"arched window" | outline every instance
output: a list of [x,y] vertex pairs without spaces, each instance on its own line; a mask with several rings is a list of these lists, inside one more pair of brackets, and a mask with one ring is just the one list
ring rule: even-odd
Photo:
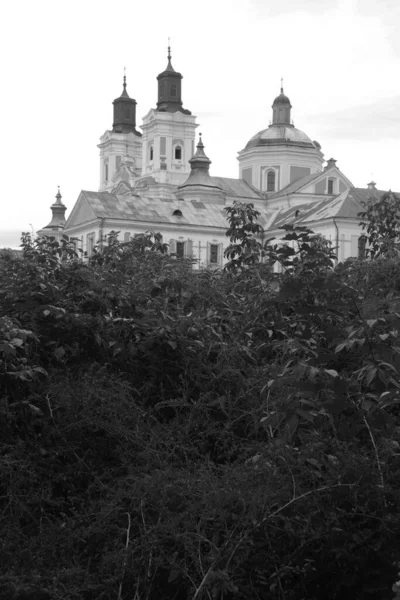
[[181,146],[176,146],[175,149],[174,154],[174,158],[177,160],[181,160],[182,158],[182,150]]
[[153,146],[150,146],[149,158],[151,162],[152,160],[153,162],[154,155],[154,151]]
[[275,182],[276,176],[275,171],[271,170],[267,172],[267,192],[271,192],[275,191]]

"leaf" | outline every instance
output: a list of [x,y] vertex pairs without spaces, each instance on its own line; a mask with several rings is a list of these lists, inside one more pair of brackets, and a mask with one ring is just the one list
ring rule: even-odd
[[23,340],[19,338],[14,338],[12,339],[11,339],[10,343],[14,345],[13,346],[19,347],[23,345]]
[[179,570],[174,568],[172,568],[168,579],[168,583],[170,583],[176,580],[181,574]]
[[300,408],[299,407],[296,411],[297,415],[298,415],[306,419],[307,421],[312,422],[314,421],[314,416],[309,412]]
[[45,316],[49,316],[50,315],[50,311],[47,309],[43,311],[43,315]]
[[315,459],[311,458],[307,458],[305,462],[306,462],[314,466],[319,470],[323,467],[322,466],[320,462]]
[[333,377],[338,377],[338,372],[336,370],[330,369],[325,369],[325,372],[332,376]]
[[365,378],[365,382],[367,386],[369,386],[375,377],[377,372],[377,368],[375,367],[369,369]]
[[340,344],[335,348],[335,353],[338,353],[346,347],[347,342],[344,342]]
[[57,348],[56,348],[54,352],[54,354],[57,359],[57,360],[61,360],[65,355],[66,354],[65,349],[61,346]]
[[371,327],[376,323],[377,323],[377,319],[370,319],[366,321],[370,328]]

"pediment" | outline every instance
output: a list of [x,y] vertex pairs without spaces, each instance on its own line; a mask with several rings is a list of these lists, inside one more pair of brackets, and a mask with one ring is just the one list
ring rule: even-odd
[[337,195],[354,186],[349,179],[336,167],[332,167],[332,168],[322,171],[321,174],[310,182],[306,183],[297,189],[295,193],[325,195],[328,189],[327,180],[331,178],[334,182],[334,185],[332,194]]
[[65,229],[69,229],[91,221],[95,219],[96,215],[85,196],[84,192],[81,192],[69,216],[65,225]]

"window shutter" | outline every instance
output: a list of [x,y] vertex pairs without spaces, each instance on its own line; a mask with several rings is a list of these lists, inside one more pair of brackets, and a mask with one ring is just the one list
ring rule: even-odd
[[186,257],[191,259],[193,256],[193,241],[189,239],[186,243]]
[[176,254],[176,240],[174,239],[170,239],[169,244],[169,255]]

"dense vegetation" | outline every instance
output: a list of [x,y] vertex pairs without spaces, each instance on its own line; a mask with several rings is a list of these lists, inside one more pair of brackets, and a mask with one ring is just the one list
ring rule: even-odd
[[400,262],[396,255],[385,253],[382,236],[367,213],[369,244],[378,250],[367,260],[350,260],[338,266],[329,245],[305,228],[287,227],[284,246],[261,240],[254,207],[237,205],[227,211],[231,244],[227,251],[228,265],[224,271],[193,271],[190,262],[169,256],[160,236],[149,233],[124,244],[111,234],[107,245],[84,264],[69,241],[23,239],[22,259],[3,251],[0,263],[0,599],[122,600],[202,600],[258,599],[312,600],[342,598],[383,600],[395,597],[400,561],[400,409]]

